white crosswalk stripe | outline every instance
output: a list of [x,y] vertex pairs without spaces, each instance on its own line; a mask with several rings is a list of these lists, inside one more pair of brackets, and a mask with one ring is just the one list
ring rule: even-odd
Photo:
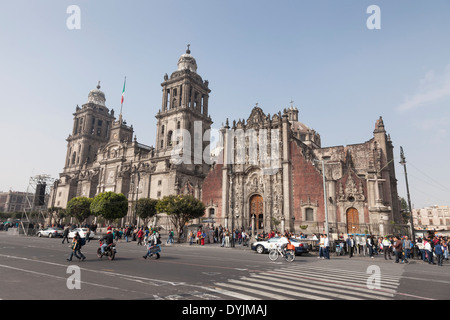
[[335,268],[311,265],[286,265],[281,266],[277,265],[271,270],[260,272],[251,273],[238,279],[230,279],[226,282],[215,283],[215,290],[238,299],[252,300],[259,299],[291,300],[298,299],[328,300],[332,299],[355,300],[393,300],[400,282],[401,273],[395,270],[390,273],[383,272],[379,280],[379,285],[377,289],[369,288],[367,284],[370,275],[354,267],[355,271],[348,268]]

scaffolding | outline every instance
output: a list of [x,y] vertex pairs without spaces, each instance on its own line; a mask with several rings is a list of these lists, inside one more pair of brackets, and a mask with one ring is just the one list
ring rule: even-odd
[[[41,174],[31,177],[30,177],[27,189],[25,203],[21,219],[21,230],[25,236],[32,235],[36,232],[35,228],[36,224],[41,220],[45,223],[46,216],[51,186],[52,186],[55,180],[49,175],[45,174]],[[33,219],[32,215],[37,212],[37,218]]]

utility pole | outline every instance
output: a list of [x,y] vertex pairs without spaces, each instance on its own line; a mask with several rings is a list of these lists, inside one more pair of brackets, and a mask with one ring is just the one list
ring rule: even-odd
[[328,212],[327,197],[328,199],[327,192],[326,182],[325,169],[325,160],[328,160],[329,157],[326,158],[324,157],[320,160],[315,159],[314,161],[317,162],[321,162],[322,166],[323,186],[324,200],[325,228],[325,234],[327,234],[327,238],[329,235],[329,229],[328,216]]
[[[416,243],[414,228],[413,215],[412,211],[410,195],[409,188],[408,180],[407,175],[406,165],[406,161],[402,147],[400,147],[400,155],[401,159],[400,164],[403,165],[404,169],[406,183],[407,195],[408,203],[410,214],[410,224],[412,236],[412,240],[415,245],[415,241]],[[416,254],[413,255],[416,256]]]
[[323,184],[324,200],[325,218],[325,233],[327,236],[328,238],[329,234],[329,229],[328,216],[327,197],[326,179],[325,172],[325,162],[322,158],[321,163],[322,161],[322,166]]
[[231,227],[232,232],[231,233],[231,247],[233,248],[235,247],[235,243],[234,239],[235,235],[234,226],[234,194],[233,185],[234,169],[233,164],[230,164],[229,179],[230,177],[230,197],[231,195],[230,204],[232,224]]

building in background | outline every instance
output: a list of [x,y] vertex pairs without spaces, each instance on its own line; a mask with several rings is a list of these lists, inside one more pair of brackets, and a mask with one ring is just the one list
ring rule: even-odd
[[22,212],[30,207],[28,203],[27,198],[33,201],[34,197],[33,193],[22,192],[12,191],[6,192],[0,192],[0,212],[10,213],[17,212]]
[[[255,105],[248,118],[223,125],[220,131],[223,135],[219,147],[214,147],[215,162],[209,163],[209,144],[212,121],[209,115],[209,82],[197,74],[197,64],[188,47],[188,51],[179,58],[178,67],[170,76],[165,75],[162,85],[162,105],[156,116],[157,121],[155,146],[149,146],[138,142],[132,127],[126,124],[121,112],[117,120],[114,111],[106,107],[106,98],[99,85],[89,93],[87,102],[75,110],[72,132],[67,139],[66,159],[62,173],[53,186],[48,207],[65,207],[71,198],[79,196],[93,197],[100,192],[111,191],[124,194],[129,199],[129,210],[125,223],[137,223],[133,206],[139,198],[158,198],[174,194],[190,194],[202,200],[207,207],[205,216],[227,227],[250,227],[253,223],[258,230],[285,229],[298,232],[302,230],[306,233],[324,232],[327,219],[330,233],[361,233],[388,234],[392,224],[401,221],[393,159],[393,146],[381,117],[376,122],[372,137],[367,142],[346,146],[322,147],[320,135],[299,120],[299,110],[292,106],[271,116]],[[179,137],[179,130],[184,130],[186,136]],[[174,154],[183,158],[182,162],[174,158]],[[184,148],[179,152],[180,144]]]
[[432,206],[419,209],[413,209],[413,216],[414,226],[416,230],[438,231],[439,230],[450,230],[450,206],[436,206]]

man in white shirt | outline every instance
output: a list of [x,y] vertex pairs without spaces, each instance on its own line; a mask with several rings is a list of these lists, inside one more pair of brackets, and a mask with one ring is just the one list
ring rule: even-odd
[[277,246],[281,249],[284,250],[289,242],[289,241],[286,236],[286,235],[283,234],[277,242]]
[[325,233],[323,237],[324,253],[325,259],[330,259],[329,252],[329,239],[328,239],[326,234]]
[[431,245],[431,240],[429,239],[426,240],[424,248],[427,254],[428,258],[428,263],[431,264],[435,265],[436,263],[434,262],[433,255],[433,249]]
[[389,237],[384,237],[383,241],[382,242],[383,249],[384,253],[384,257],[386,261],[387,259],[388,256],[390,261],[391,259],[392,261],[391,254],[391,243],[388,238]]

